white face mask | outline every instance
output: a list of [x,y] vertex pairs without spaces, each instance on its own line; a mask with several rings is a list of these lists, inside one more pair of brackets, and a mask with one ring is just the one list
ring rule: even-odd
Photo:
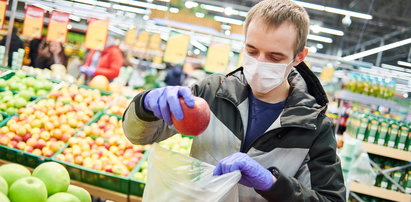
[[287,74],[287,68],[294,60],[287,64],[281,63],[261,62],[245,53],[244,52],[243,65],[243,72],[248,83],[251,87],[253,91],[265,94],[282,84],[288,76]]

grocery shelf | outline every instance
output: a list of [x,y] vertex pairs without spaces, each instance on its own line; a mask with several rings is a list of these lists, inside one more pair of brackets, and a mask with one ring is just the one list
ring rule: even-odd
[[395,201],[411,201],[411,195],[406,194],[394,191],[381,188],[372,186],[365,185],[357,182],[352,182],[349,187],[350,191],[358,193],[376,197],[383,199],[385,199]]
[[372,143],[364,142],[363,141],[363,145],[366,151],[369,153],[381,156],[383,156],[400,160],[407,161],[411,161],[411,152],[407,151],[400,150],[383,146],[377,145]]
[[402,106],[391,100],[388,100],[370,96],[365,95],[356,93],[350,91],[344,90],[340,90],[342,91],[338,91],[335,93],[335,97],[339,99],[350,101],[361,102],[359,103],[374,105],[382,106],[392,108],[402,108]]

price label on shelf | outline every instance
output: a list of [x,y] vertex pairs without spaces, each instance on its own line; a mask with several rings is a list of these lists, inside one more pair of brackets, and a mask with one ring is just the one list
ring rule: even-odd
[[103,50],[107,39],[108,29],[108,24],[109,24],[108,20],[103,20],[94,18],[90,18],[89,21],[88,27],[85,39],[85,47],[89,49],[99,50]]
[[47,33],[47,40],[50,41],[55,41],[63,43],[66,41],[68,31],[67,27],[69,23],[69,13],[60,12],[56,11],[52,11],[50,18],[50,20]]
[[27,37],[40,39],[42,35],[44,16],[45,11],[43,9],[33,6],[27,6],[24,21],[22,33],[23,36],[27,36]]

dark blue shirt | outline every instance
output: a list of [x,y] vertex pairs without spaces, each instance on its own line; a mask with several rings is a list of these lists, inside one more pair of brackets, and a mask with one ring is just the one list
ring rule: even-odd
[[258,99],[250,92],[249,99],[249,111],[247,131],[246,130],[245,140],[243,144],[243,151],[247,151],[251,145],[256,139],[264,134],[264,133],[272,124],[277,119],[284,108],[286,100],[273,104],[262,101]]

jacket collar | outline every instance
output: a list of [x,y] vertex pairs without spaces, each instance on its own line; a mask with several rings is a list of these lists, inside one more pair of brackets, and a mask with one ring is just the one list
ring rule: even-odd
[[[291,86],[290,93],[286,102],[284,110],[280,118],[280,122],[281,127],[299,127],[311,129],[316,129],[316,120],[319,114],[325,112],[327,106],[328,100],[319,80],[311,71],[303,61],[293,69],[289,75],[288,80]],[[228,100],[237,106],[245,100],[247,99],[250,91],[251,90],[246,80],[242,71],[242,66],[236,70],[228,74],[221,82],[221,84],[218,90],[216,96]]]

